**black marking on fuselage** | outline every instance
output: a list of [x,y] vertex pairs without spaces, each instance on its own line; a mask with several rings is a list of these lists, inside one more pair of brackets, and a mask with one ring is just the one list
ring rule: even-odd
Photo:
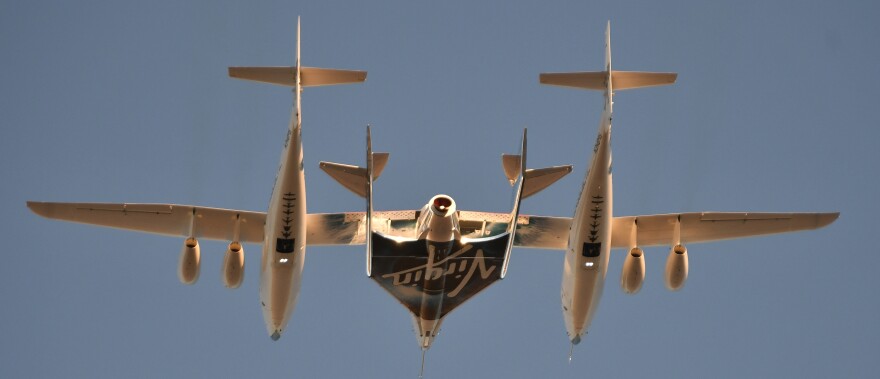
[[276,252],[281,253],[293,253],[295,246],[295,239],[277,238],[276,241]]
[[601,252],[601,242],[598,243],[586,242],[583,245],[582,255],[585,257],[596,257],[600,256]]
[[295,239],[290,238],[292,234],[290,225],[293,220],[290,216],[293,212],[295,206],[293,202],[296,200],[296,194],[290,192],[283,195],[282,199],[286,201],[281,205],[285,208],[281,212],[286,216],[281,221],[283,222],[281,235],[282,237],[276,239],[276,251],[280,253],[291,253],[294,251],[295,243]]
[[[600,223],[598,221],[601,217],[602,210],[601,206],[604,202],[604,196],[597,195],[592,197],[592,203],[596,205],[591,209],[593,213],[589,216],[594,220],[590,225],[590,235],[588,238],[591,243],[595,244],[599,237],[598,235]],[[584,256],[588,256],[586,252],[587,247],[585,243],[584,250]]]

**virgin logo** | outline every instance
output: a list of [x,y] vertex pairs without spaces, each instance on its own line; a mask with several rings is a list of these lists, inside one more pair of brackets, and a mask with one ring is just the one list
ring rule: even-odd
[[455,297],[464,289],[477,271],[482,279],[488,279],[498,266],[494,265],[488,266],[481,248],[476,251],[473,258],[455,259],[474,248],[472,245],[464,245],[461,249],[451,254],[447,258],[434,262],[435,250],[433,246],[428,246],[428,259],[427,264],[383,275],[382,278],[393,278],[392,285],[414,285],[423,280],[428,281],[438,280],[442,278],[446,280],[455,279],[461,279],[454,290],[447,293],[448,297]]

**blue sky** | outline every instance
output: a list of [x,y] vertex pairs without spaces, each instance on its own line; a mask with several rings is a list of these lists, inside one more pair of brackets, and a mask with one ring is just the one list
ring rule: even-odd
[[559,304],[562,254],[550,251],[515,250],[508,277],[451,314],[427,359],[427,378],[462,377],[876,377],[880,305],[876,247],[878,171],[878,8],[873,2],[558,2],[442,2],[256,2],[0,1],[0,166],[4,259],[0,269],[0,377],[416,377],[420,355],[406,310],[363,275],[363,247],[309,248],[299,305],[283,339],[272,343],[266,334],[258,301],[259,246],[247,246],[246,282],[236,291],[224,289],[219,278],[224,243],[203,242],[202,277],[195,286],[182,286],[175,275],[181,240],[51,221],[34,216],[25,207],[25,200],[178,203],[265,211],[293,100],[288,89],[227,79],[227,65],[292,65],[297,15],[302,15],[304,65],[369,70],[366,84],[306,90],[302,101],[309,212],[359,211],[364,204],[317,169],[320,160],[357,164],[363,159],[364,125],[372,123],[374,147],[392,156],[375,190],[376,209],[415,209],[439,192],[451,195],[462,210],[508,211],[509,190],[500,165],[500,153],[515,152],[522,128],[528,126],[530,167],[574,163],[572,175],[523,203],[524,214],[571,216],[602,108],[599,93],[538,86],[539,71],[601,70],[605,21],[611,19],[613,60],[616,69],[679,72],[675,86],[617,93],[614,120],[615,215],[700,211],[841,211],[841,219],[827,228],[812,232],[690,246],[690,277],[684,290],[670,294],[661,283],[667,249],[646,249],[647,279],[641,293],[627,297],[618,287],[623,252],[613,255],[604,297],[590,333],[567,364],[568,346]]

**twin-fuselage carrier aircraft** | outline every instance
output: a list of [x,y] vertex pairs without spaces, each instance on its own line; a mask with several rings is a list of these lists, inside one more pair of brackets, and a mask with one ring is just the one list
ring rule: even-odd
[[307,67],[300,66],[299,25],[295,67],[230,67],[230,77],[293,87],[295,103],[267,213],[170,204],[132,204],[27,202],[31,211],[48,218],[186,238],[180,258],[179,277],[184,284],[195,284],[200,272],[199,239],[230,241],[223,261],[222,278],[226,287],[239,288],[244,275],[244,243],[262,245],[260,300],[269,336],[276,341],[283,333],[298,298],[307,246],[334,245],[366,245],[366,274],[410,311],[420,348],[429,349],[446,315],[506,275],[513,247],[562,250],[565,254],[562,276],[561,303],[569,342],[578,344],[589,327],[602,295],[612,248],[627,249],[620,284],[626,294],[639,292],[646,274],[642,246],[671,246],[665,269],[665,285],[672,291],[682,288],[689,272],[686,244],[822,228],[837,219],[839,213],[794,213],[708,212],[614,217],[612,211],[611,136],[613,91],[672,84],[678,75],[671,73],[619,71],[610,68],[610,23],[606,31],[604,72],[541,73],[540,82],[544,84],[604,91],[604,104],[591,160],[572,218],[519,215],[520,201],[546,188],[571,171],[571,165],[527,170],[525,130],[519,154],[502,155],[503,171],[515,191],[510,214],[458,210],[451,196],[435,195],[420,210],[374,211],[372,201],[373,182],[379,178],[389,154],[372,151],[369,126],[367,132],[365,167],[323,162],[319,166],[348,190],[366,199],[366,212],[307,214],[301,131],[301,94],[304,87],[363,82],[367,72]]

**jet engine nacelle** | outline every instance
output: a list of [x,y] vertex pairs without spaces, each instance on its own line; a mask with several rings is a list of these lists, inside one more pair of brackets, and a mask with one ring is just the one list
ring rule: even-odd
[[687,249],[681,245],[677,245],[672,247],[667,259],[665,271],[665,281],[667,289],[671,291],[676,291],[682,288],[687,279],[688,273],[688,262]]
[[645,263],[642,249],[635,247],[630,250],[625,259],[621,275],[621,287],[624,292],[628,294],[635,294],[641,289],[645,275]]
[[188,238],[185,241],[180,258],[178,275],[181,282],[190,285],[195,283],[198,279],[200,272],[200,250],[198,242],[195,238]]
[[225,287],[232,289],[238,288],[243,281],[244,273],[244,253],[243,248],[239,242],[231,242],[224,256],[222,271],[222,277]]
[[422,214],[419,220],[418,238],[434,242],[447,242],[456,240],[461,237],[456,212],[456,205],[451,197],[444,195],[435,195],[422,210]]

